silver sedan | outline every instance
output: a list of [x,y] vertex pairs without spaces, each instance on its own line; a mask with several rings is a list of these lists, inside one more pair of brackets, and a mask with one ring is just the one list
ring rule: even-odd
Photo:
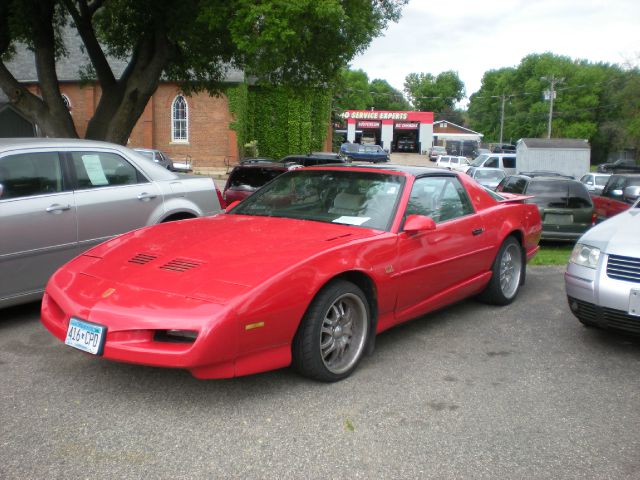
[[579,239],[573,251],[565,273],[565,283],[568,300],[571,310],[580,322],[588,326],[596,326],[630,331],[636,333],[640,333],[640,207],[637,200],[631,208],[591,228]]
[[40,299],[47,280],[58,267],[83,251],[118,234],[141,227],[162,222],[212,215],[221,211],[218,191],[212,179],[208,177],[178,175],[147,160],[132,150],[115,144],[84,140],[38,139],[0,139],[0,308]]

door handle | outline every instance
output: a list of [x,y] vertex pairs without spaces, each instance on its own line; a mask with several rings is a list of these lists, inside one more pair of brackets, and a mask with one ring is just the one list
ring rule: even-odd
[[69,210],[71,209],[71,205],[67,205],[53,204],[46,208],[46,212],[51,213],[56,213]]
[[472,234],[475,236],[482,234],[484,231],[484,229],[483,228],[480,228],[472,230]]
[[148,200],[156,198],[157,195],[151,193],[143,192],[138,195],[137,198],[142,201]]

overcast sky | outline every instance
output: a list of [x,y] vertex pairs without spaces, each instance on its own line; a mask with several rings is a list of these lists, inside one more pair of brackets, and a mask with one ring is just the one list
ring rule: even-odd
[[402,91],[405,77],[410,73],[430,73],[434,75],[450,70],[456,71],[465,85],[467,97],[480,88],[483,74],[488,70],[517,66],[525,55],[548,52],[588,61],[640,65],[640,0],[460,0],[454,1],[410,0],[399,22],[389,26],[383,37],[375,39],[365,53],[355,58],[350,67],[364,70],[371,80],[377,78],[386,79],[393,87]]

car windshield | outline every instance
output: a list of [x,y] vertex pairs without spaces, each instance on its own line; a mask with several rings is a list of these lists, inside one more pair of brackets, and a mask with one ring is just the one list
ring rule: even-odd
[[476,170],[474,175],[477,180],[492,180],[499,181],[505,177],[505,172],[498,170]]
[[342,171],[321,171],[297,170],[282,175],[234,208],[230,213],[235,214],[278,217],[344,224],[384,230],[389,230],[405,180],[403,176],[383,173],[341,170]]
[[480,155],[473,160],[470,165],[475,167],[479,167],[482,166],[483,162],[490,156],[488,155],[482,154],[484,155]]
[[146,158],[153,160],[154,159],[154,155],[152,151],[136,150],[137,153],[145,157]]
[[376,153],[381,151],[382,150],[380,146],[374,145],[376,146],[361,146],[360,149],[361,152],[370,153]]

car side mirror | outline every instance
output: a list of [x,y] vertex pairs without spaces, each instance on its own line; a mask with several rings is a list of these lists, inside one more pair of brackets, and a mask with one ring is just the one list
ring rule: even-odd
[[620,197],[623,196],[623,190],[621,189],[615,189],[611,191],[611,195],[616,197]]
[[228,212],[237,206],[240,202],[240,200],[235,200],[237,201],[233,201],[231,204],[227,205],[223,212],[227,213]]
[[640,196],[640,186],[629,186],[624,189],[624,191],[623,198],[625,202],[630,203],[634,203]]
[[2,185],[0,182],[0,197],[1,199],[3,194],[4,188],[3,183]]
[[436,224],[434,220],[430,217],[422,215],[417,215],[413,214],[415,215],[410,215],[406,218],[403,230],[408,233],[415,233],[423,231],[432,231],[436,229]]

